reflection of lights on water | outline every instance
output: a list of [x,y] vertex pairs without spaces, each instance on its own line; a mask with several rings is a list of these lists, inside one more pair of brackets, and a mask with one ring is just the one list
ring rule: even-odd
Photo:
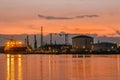
[[7,53],[7,60],[10,56],[9,53],[8,55]]
[[12,59],[13,57],[14,59],[14,55],[10,55]]
[[120,69],[120,62],[119,64],[120,60],[119,62],[120,58],[119,60],[119,55],[117,55],[117,70],[119,74],[120,70],[119,67]]
[[15,74],[14,69],[14,57],[12,57],[11,60],[11,68],[10,66],[11,72],[11,80],[14,80],[14,72]]
[[21,55],[19,53],[18,58],[21,58]]
[[84,80],[85,80],[86,76],[86,66],[85,55],[83,55],[83,72]]
[[51,56],[49,56],[49,79],[51,80]]
[[91,58],[90,64],[91,66],[91,78],[93,78],[94,74],[94,65],[93,61],[94,55],[91,55],[90,59]]
[[[11,55],[7,54],[7,80],[15,80],[15,58],[17,58],[13,55]],[[18,62],[18,80],[22,80],[22,64],[21,55],[19,55],[17,56]]]
[[7,56],[7,80],[10,80],[10,62],[9,53]]
[[18,80],[22,80],[22,64],[21,55],[18,55]]

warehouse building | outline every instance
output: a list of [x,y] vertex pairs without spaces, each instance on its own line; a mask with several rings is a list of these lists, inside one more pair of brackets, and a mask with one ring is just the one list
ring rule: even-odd
[[72,38],[72,51],[79,52],[85,51],[86,52],[90,52],[92,48],[93,40],[94,38],[89,36],[83,35],[78,35],[80,36],[76,36]]

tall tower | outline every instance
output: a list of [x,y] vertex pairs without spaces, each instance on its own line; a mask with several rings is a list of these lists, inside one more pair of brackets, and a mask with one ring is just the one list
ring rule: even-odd
[[37,44],[36,35],[34,35],[34,48],[36,49],[37,48]]
[[41,25],[41,46],[42,48],[44,44],[43,41],[43,27]]
[[52,33],[50,33],[50,45],[52,45]]
[[29,46],[29,36],[27,34],[26,41],[27,46]]
[[65,45],[68,45],[68,34],[66,32],[65,37]]

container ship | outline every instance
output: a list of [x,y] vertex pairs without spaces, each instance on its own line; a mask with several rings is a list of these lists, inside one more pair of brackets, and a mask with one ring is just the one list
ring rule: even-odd
[[7,53],[19,53],[17,54],[22,53],[26,53],[27,48],[28,47],[24,45],[21,41],[18,41],[11,39],[7,41],[6,40],[5,45],[4,52]]

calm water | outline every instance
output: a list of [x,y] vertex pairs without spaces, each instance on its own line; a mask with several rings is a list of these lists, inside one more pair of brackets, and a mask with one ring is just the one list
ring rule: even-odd
[[18,55],[0,54],[0,80],[120,80],[120,55]]

